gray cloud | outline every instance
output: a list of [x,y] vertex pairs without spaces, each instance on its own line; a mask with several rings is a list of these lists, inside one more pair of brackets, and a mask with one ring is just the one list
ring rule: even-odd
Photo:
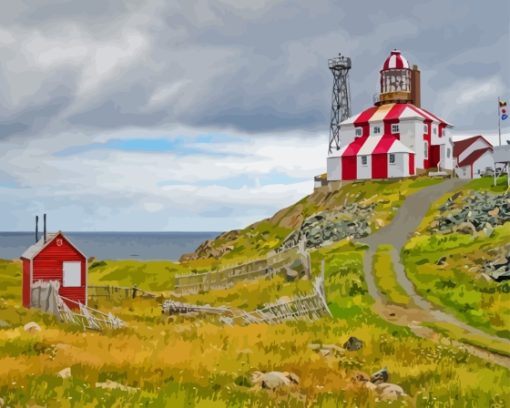
[[[175,2],[153,1],[147,3],[114,1],[60,2],[12,2],[3,6],[0,35],[0,97],[4,105],[0,118],[1,137],[28,135],[35,137],[51,122],[54,133],[75,128],[118,129],[129,126],[148,128],[167,124],[205,128],[210,127],[235,129],[245,132],[269,132],[298,129],[328,130],[331,76],[327,68],[327,58],[341,51],[353,58],[351,85],[354,112],[369,105],[377,84],[379,68],[391,47],[401,47],[412,63],[418,63],[422,69],[424,105],[434,110],[454,102],[443,97],[452,95],[444,90],[456,82],[482,82],[493,75],[500,79],[502,95],[508,91],[509,49],[509,5],[502,2],[491,8],[478,1],[459,2],[438,0],[411,6],[408,1],[399,0],[382,5],[378,2],[271,2],[267,1]],[[449,120],[460,129],[470,129],[475,124],[468,117],[476,117],[476,126],[481,129],[493,128],[494,116],[486,100],[450,112]]]

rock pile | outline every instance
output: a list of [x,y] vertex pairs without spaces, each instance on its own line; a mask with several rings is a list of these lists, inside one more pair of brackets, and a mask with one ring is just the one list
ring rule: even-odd
[[474,234],[478,231],[483,231],[487,236],[491,236],[494,230],[494,226],[501,225],[506,222],[510,221],[510,192],[498,195],[484,192],[474,192],[462,200],[461,209],[456,205],[456,201],[461,194],[457,193],[448,199],[448,201],[439,209],[442,214],[432,225],[430,229],[433,232],[447,233],[456,232],[467,234]]
[[336,211],[331,211],[318,213],[305,219],[300,228],[289,235],[285,240],[279,250],[287,249],[296,246],[301,240],[305,241],[306,248],[313,248],[332,243],[348,237],[359,239],[367,236],[371,233],[371,229],[369,225],[369,221],[372,217],[376,204],[363,205],[358,203],[352,203],[345,206],[340,210]]
[[503,247],[498,248],[498,257],[494,261],[488,262],[483,265],[483,272],[487,275],[493,279],[497,281],[501,281],[510,279],[510,244],[508,244]]

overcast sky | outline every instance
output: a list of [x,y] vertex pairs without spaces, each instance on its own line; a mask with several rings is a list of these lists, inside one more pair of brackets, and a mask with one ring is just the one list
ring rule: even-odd
[[325,172],[332,79],[326,60],[340,52],[353,58],[350,79],[353,114],[369,106],[377,89],[380,67],[392,48],[400,48],[411,64],[418,64],[422,72],[422,106],[454,124],[457,136],[481,133],[494,136],[497,129],[497,95],[509,99],[510,47],[510,2],[500,0],[492,2],[443,0],[419,2],[405,0],[377,1],[109,1],[1,1],[0,26],[0,230],[32,230],[33,216],[47,211],[51,230],[224,230],[243,227],[312,192],[314,175]]

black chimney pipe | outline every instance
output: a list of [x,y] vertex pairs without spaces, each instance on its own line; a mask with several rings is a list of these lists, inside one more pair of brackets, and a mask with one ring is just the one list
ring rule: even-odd
[[47,236],[46,219],[46,214],[43,214],[44,233],[44,242],[45,244],[47,240]]
[[38,223],[39,219],[37,215],[35,217],[35,241],[37,244],[38,240]]

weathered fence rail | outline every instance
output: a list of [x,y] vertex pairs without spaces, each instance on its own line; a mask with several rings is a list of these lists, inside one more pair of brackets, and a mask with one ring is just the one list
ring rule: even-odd
[[87,294],[89,298],[105,298],[109,300],[114,299],[126,299],[140,297],[145,297],[154,298],[157,296],[155,294],[142,290],[136,287],[123,287],[108,285],[101,286],[99,285],[89,285],[87,288],[88,292]]
[[[59,289],[60,285],[59,281],[37,281],[32,286],[31,306],[39,309],[46,313],[53,314],[59,321],[79,325],[85,329],[102,330],[107,328],[116,329],[123,327],[125,325],[123,321],[115,316],[111,313],[104,313],[68,298],[59,295]],[[76,306],[77,311],[70,308],[70,306]]]
[[175,280],[174,291],[179,294],[188,294],[208,291],[214,289],[220,289],[230,287],[238,282],[257,279],[274,276],[281,269],[290,265],[297,260],[301,261],[306,273],[310,275],[308,254],[295,247],[278,253],[270,254],[265,258],[252,261],[243,264],[230,267],[221,270],[202,273],[195,273],[175,276]]
[[309,294],[299,295],[284,301],[279,301],[267,305],[260,309],[248,312],[233,308],[223,306],[219,307],[212,307],[209,305],[199,305],[189,304],[168,300],[163,303],[162,308],[162,314],[185,314],[193,312],[204,314],[211,314],[220,315],[220,321],[228,325],[239,324],[243,325],[248,324],[263,323],[270,324],[291,320],[305,319],[310,320],[316,320],[325,316],[332,316],[327,304],[324,286],[324,265],[323,263],[321,275],[314,281],[314,291]]

